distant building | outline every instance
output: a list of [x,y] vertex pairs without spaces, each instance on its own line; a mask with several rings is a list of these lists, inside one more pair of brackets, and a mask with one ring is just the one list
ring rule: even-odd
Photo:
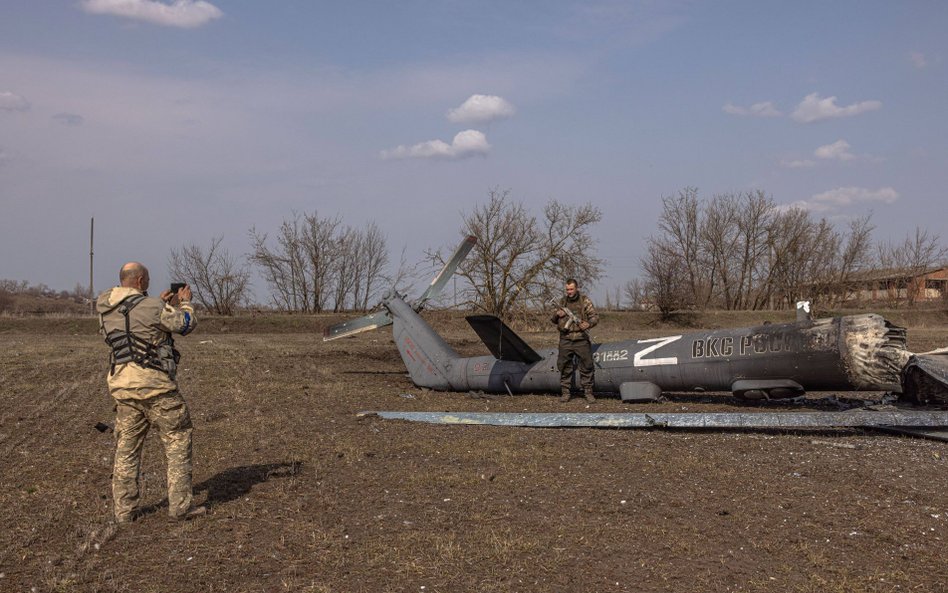
[[862,302],[885,301],[927,302],[948,299],[948,266],[942,266],[914,273],[903,270],[873,270],[858,274],[848,282],[849,288],[845,300]]

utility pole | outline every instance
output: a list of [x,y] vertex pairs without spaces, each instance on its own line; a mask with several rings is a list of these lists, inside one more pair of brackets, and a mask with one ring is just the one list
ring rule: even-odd
[[95,311],[95,294],[93,286],[93,273],[94,265],[93,267],[94,253],[94,216],[90,220],[90,253],[89,282],[89,295],[91,311],[94,315]]

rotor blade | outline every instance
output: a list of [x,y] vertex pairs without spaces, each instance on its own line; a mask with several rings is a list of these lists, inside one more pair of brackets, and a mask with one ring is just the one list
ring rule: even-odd
[[466,257],[476,243],[476,236],[468,236],[460,244],[452,256],[445,264],[438,274],[434,278],[428,288],[416,302],[415,309],[418,310],[429,300],[436,298],[441,292],[443,288],[454,273],[458,266]]
[[383,327],[392,324],[393,320],[386,310],[339,323],[328,327],[324,329],[324,334],[323,341],[328,341]]

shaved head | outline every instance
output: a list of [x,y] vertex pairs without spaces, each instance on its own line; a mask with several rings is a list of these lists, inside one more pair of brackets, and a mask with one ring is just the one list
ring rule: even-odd
[[134,287],[139,278],[148,278],[148,271],[146,267],[140,263],[136,262],[129,262],[121,267],[119,278],[121,286]]

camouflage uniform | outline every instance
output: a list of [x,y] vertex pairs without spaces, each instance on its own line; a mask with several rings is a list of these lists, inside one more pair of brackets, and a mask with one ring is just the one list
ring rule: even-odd
[[[155,348],[165,367],[160,369],[148,362],[116,362],[114,355],[107,379],[110,392],[116,403],[116,447],[112,483],[115,518],[121,522],[132,520],[139,509],[139,480],[143,446],[149,427],[155,426],[166,454],[169,513],[172,517],[183,518],[192,507],[192,425],[187,404],[178,390],[175,374],[176,353],[170,342],[170,333],[185,335],[191,332],[196,325],[193,307],[186,301],[175,307],[157,298],[146,297],[128,309],[128,330],[134,337]],[[142,293],[135,288],[117,287],[103,292],[97,299],[97,309],[100,315],[101,330],[106,336],[115,331],[124,336],[126,324],[122,303],[140,298]]]
[[[550,321],[557,325],[560,335],[557,365],[561,375],[561,394],[564,401],[569,399],[572,375],[574,371],[574,354],[579,362],[581,385],[588,400],[593,400],[594,376],[594,364],[588,330],[582,331],[577,327],[573,327],[568,316],[560,317],[555,311]],[[559,308],[569,309],[581,321],[587,322],[591,328],[598,324],[599,317],[591,300],[586,296],[578,292],[572,299],[565,295],[557,304]]]

